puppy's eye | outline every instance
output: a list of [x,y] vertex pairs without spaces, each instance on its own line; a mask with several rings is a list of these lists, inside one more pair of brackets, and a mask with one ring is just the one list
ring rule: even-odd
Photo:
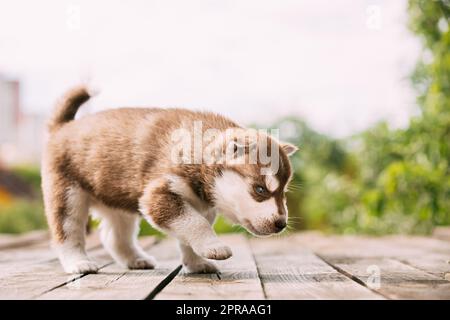
[[258,185],[259,186],[255,186],[255,192],[259,194],[263,195],[267,193],[267,189],[265,187]]

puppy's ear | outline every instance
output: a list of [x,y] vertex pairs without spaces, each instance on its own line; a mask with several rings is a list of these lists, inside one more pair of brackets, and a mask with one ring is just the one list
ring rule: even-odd
[[282,142],[281,145],[282,150],[289,156],[292,156],[297,150],[298,152],[298,147],[292,144],[284,142]]

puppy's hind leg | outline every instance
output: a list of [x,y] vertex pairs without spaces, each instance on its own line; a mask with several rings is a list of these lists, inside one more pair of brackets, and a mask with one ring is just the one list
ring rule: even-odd
[[89,200],[87,194],[79,187],[66,183],[61,179],[51,180],[51,175],[43,176],[44,195],[45,209],[52,235],[53,241],[63,268],[68,273],[95,273],[99,269],[95,262],[91,261],[88,257],[85,250],[85,238],[86,226],[88,219],[88,214]]
[[101,206],[101,207],[95,206],[94,215],[101,217],[100,230],[100,238],[105,248],[110,254],[116,262],[123,266],[133,269],[154,269],[156,262],[151,256],[147,255],[139,245],[137,239],[141,217],[137,214],[109,208]]

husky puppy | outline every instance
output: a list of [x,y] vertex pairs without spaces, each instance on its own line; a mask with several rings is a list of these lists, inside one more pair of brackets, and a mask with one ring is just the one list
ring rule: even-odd
[[[291,167],[288,157],[298,150],[294,145],[277,141],[271,136],[241,127],[229,119],[213,113],[192,111],[180,109],[140,108],[123,108],[105,111],[74,119],[79,107],[91,97],[85,87],[77,87],[68,92],[57,105],[48,125],[48,137],[42,159],[42,182],[46,214],[54,245],[66,273],[95,273],[100,267],[88,257],[85,250],[85,230],[90,210],[101,219],[100,238],[105,248],[119,264],[132,269],[155,268],[155,261],[138,246],[137,237],[141,218],[145,218],[152,226],[178,239],[184,268],[189,272],[216,272],[217,268],[211,260],[228,259],[233,253],[216,235],[212,228],[217,212],[222,214],[233,223],[241,225],[254,235],[263,236],[281,232],[287,224],[287,214],[285,192],[291,176]],[[212,132],[206,144],[200,145],[195,138]],[[270,161],[262,161],[261,151],[267,148]],[[257,154],[256,161],[250,161],[253,154]]]

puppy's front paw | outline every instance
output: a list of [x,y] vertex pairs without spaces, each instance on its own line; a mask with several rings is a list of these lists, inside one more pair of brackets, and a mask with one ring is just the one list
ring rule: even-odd
[[64,263],[63,267],[66,273],[77,274],[86,274],[97,273],[98,269],[99,269],[98,265],[94,262],[89,260],[80,260],[69,263]]
[[196,259],[184,262],[183,265],[187,273],[215,273],[219,272],[217,267],[214,263],[202,258],[197,258],[199,259]]
[[156,265],[156,261],[153,257],[149,256],[145,256],[147,257],[138,257],[132,260],[128,261],[127,266],[130,269],[154,269]]
[[219,242],[218,242],[208,245],[204,245],[199,252],[200,255],[208,259],[220,260],[224,260],[227,259],[232,256],[232,252],[230,248],[227,246]]

